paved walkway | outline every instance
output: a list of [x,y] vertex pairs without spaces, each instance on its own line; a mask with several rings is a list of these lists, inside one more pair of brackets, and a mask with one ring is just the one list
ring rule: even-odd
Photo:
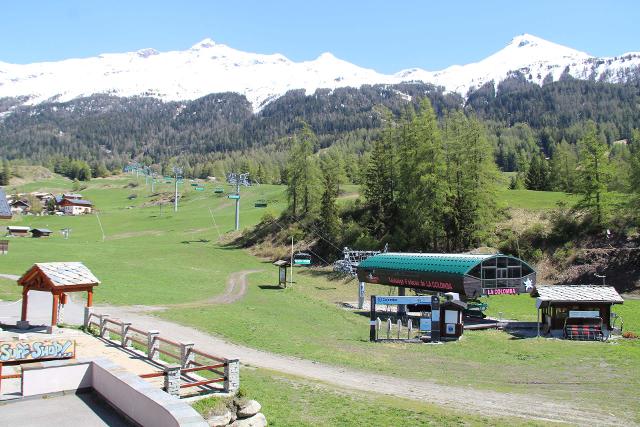
[[111,408],[108,404],[94,393],[84,393],[82,394],[71,394],[54,397],[28,399],[0,404],[0,410],[1,414],[0,425],[5,426],[37,427],[54,425],[61,426],[100,427],[104,426],[119,427],[133,426]]

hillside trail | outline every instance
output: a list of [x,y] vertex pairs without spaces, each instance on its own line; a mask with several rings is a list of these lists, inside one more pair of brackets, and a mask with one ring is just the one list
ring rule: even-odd
[[[247,291],[248,286],[247,275],[264,271],[265,270],[242,270],[244,271],[235,272],[229,275],[225,290],[223,293],[204,300],[193,302],[171,304],[162,306],[162,308],[194,308],[201,307],[213,304],[231,304],[243,298]],[[154,307],[155,310],[161,307]]]
[[291,356],[277,354],[229,342],[224,338],[153,316],[145,311],[155,311],[170,307],[184,307],[201,306],[210,303],[229,303],[239,300],[248,290],[247,276],[260,270],[246,270],[230,274],[225,293],[193,305],[183,304],[161,307],[146,307],[98,306],[95,311],[131,322],[138,328],[159,330],[164,336],[184,342],[192,342],[200,350],[231,359],[239,359],[244,366],[251,366],[310,379],[334,386],[346,391],[351,390],[392,396],[437,405],[460,412],[469,412],[491,417],[500,416],[515,416],[547,422],[551,421],[582,425],[633,425],[633,421],[619,418],[614,415],[601,412],[586,405],[555,401],[541,396],[499,392],[468,387],[443,385],[431,381],[402,378],[327,364]]

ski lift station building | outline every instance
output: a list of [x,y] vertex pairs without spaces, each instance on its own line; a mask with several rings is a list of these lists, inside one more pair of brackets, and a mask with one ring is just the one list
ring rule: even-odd
[[486,295],[517,294],[526,292],[536,285],[536,271],[524,261],[516,257],[500,254],[482,255],[466,254],[414,253],[381,253],[363,260],[357,267],[358,280],[362,283],[371,283],[399,287],[403,293],[406,288],[427,292],[456,292],[464,299],[471,299]]

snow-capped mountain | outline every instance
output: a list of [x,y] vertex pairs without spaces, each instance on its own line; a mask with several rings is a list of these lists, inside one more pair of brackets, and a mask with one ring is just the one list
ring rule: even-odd
[[245,52],[206,39],[184,51],[159,52],[153,49],[143,49],[136,52],[100,55],[96,57],[20,65],[0,62],[0,97],[24,97],[26,105],[53,101],[61,102],[84,96],[101,93],[127,97],[140,95],[175,101],[195,99],[211,93],[234,92],[245,95],[256,111],[291,89],[305,89],[309,94],[319,88],[358,87],[364,84],[390,84],[411,81],[421,81],[443,86],[449,91],[457,92],[464,96],[470,90],[492,81],[496,84],[508,77],[512,72],[519,71],[530,81],[540,84],[546,79],[558,80],[564,72],[576,78],[622,82],[640,69],[640,53],[629,53],[618,57],[600,58],[529,35],[525,34],[516,37],[503,49],[479,62],[460,66],[456,65],[434,72],[418,69],[403,70],[393,75],[387,75],[346,62],[326,52],[313,61],[294,62],[279,54],[264,55]]

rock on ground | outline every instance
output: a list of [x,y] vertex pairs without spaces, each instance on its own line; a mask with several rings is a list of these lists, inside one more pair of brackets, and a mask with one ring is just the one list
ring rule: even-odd
[[223,414],[219,415],[213,415],[208,417],[207,422],[210,427],[220,427],[225,426],[231,423],[233,417],[231,411],[227,409]]
[[237,412],[238,418],[246,418],[251,417],[259,413],[261,409],[261,404],[254,400],[250,400],[240,405]]
[[262,413],[258,413],[253,416],[249,418],[241,419],[235,421],[230,427],[267,427],[267,422],[266,417]]

